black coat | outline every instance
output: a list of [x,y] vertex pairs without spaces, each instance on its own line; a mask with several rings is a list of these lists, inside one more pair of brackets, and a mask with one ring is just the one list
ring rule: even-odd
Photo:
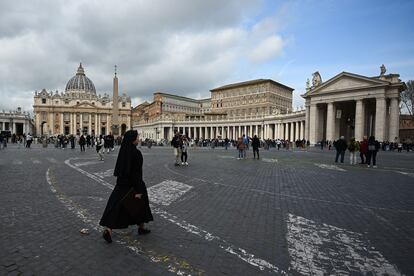
[[[136,225],[142,223],[146,223],[154,220],[150,209],[148,195],[146,186],[142,178],[142,172],[143,158],[141,153],[138,149],[134,148],[134,151],[131,164],[129,177],[118,177],[116,185],[109,198],[106,208],[100,221],[100,225],[113,229],[119,229],[126,228],[130,225]],[[145,209],[143,217],[136,219],[132,218],[122,206],[121,200],[127,193],[131,187],[134,187],[135,191],[142,194],[142,199],[145,203]]]
[[259,138],[255,137],[257,138],[253,138],[252,141],[252,146],[254,149],[258,149],[260,146],[260,142]]
[[339,139],[336,143],[336,145],[335,146],[337,151],[346,151],[347,147],[347,144],[345,140],[343,139]]

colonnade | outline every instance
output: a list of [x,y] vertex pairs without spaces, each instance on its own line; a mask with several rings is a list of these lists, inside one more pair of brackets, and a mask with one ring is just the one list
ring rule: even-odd
[[279,139],[293,141],[305,139],[305,122],[302,117],[300,121],[282,122],[266,122],[258,124],[248,124],[244,123],[236,124],[223,124],[219,122],[213,125],[197,126],[197,125],[185,123],[181,124],[168,124],[152,126],[138,126],[137,128],[142,139],[148,138],[156,140],[165,138],[166,139],[171,140],[174,134],[174,131],[178,131],[190,138],[194,139],[198,139],[202,138],[207,139],[212,139],[219,138],[223,139],[227,138],[231,140],[236,140],[244,134],[252,137],[255,135],[262,139]]
[[[378,141],[394,141],[395,137],[399,137],[399,101],[398,97],[387,99],[383,96],[369,99],[357,99],[353,101],[348,101],[349,108],[355,111],[354,116],[349,117],[351,120],[350,125],[353,129],[353,135],[357,141],[361,141],[364,136],[374,135]],[[318,104],[312,104],[307,108],[306,113],[307,129],[306,133],[308,133],[306,139],[313,143],[323,140],[333,141],[338,139],[340,135],[344,135],[343,130],[341,133],[341,120],[346,119],[341,116],[341,112],[338,112],[338,105],[345,102],[336,101],[326,102],[326,111],[323,103],[323,110]],[[324,128],[324,122],[326,119],[326,128]],[[370,110],[366,109],[370,106]]]

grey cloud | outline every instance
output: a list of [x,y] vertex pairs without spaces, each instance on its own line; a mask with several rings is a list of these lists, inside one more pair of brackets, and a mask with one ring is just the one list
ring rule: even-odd
[[209,90],[234,79],[235,72],[240,73],[243,69],[240,65],[249,66],[247,56],[254,49],[255,45],[273,35],[271,20],[267,19],[265,23],[256,22],[257,26],[249,30],[244,26],[262,10],[261,1],[236,0],[228,1],[125,1],[119,2],[109,1],[49,1],[45,0],[23,1],[1,1],[0,6],[0,58],[1,98],[9,98],[8,102],[0,101],[0,109],[10,106],[20,105],[30,110],[32,98],[27,96],[29,91],[45,89],[63,91],[67,81],[75,74],[79,61],[83,63],[87,75],[94,83],[99,93],[110,93],[112,89],[113,66],[117,63],[121,90],[127,92],[132,98],[142,100],[151,100],[153,92],[162,91],[186,96],[197,95],[203,98],[210,95]]

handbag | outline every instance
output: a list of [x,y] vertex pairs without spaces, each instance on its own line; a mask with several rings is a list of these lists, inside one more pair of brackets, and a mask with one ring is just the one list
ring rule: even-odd
[[145,204],[144,200],[134,197],[137,193],[134,188],[131,188],[123,198],[122,197],[121,203],[122,205],[128,213],[132,218],[137,219],[141,218],[144,216]]

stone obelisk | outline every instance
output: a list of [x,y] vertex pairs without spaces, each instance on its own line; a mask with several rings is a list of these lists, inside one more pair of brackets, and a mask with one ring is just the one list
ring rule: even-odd
[[112,133],[115,137],[119,135],[119,114],[118,95],[118,82],[117,73],[116,71],[117,67],[115,64],[115,73],[113,81],[113,98],[112,117]]

